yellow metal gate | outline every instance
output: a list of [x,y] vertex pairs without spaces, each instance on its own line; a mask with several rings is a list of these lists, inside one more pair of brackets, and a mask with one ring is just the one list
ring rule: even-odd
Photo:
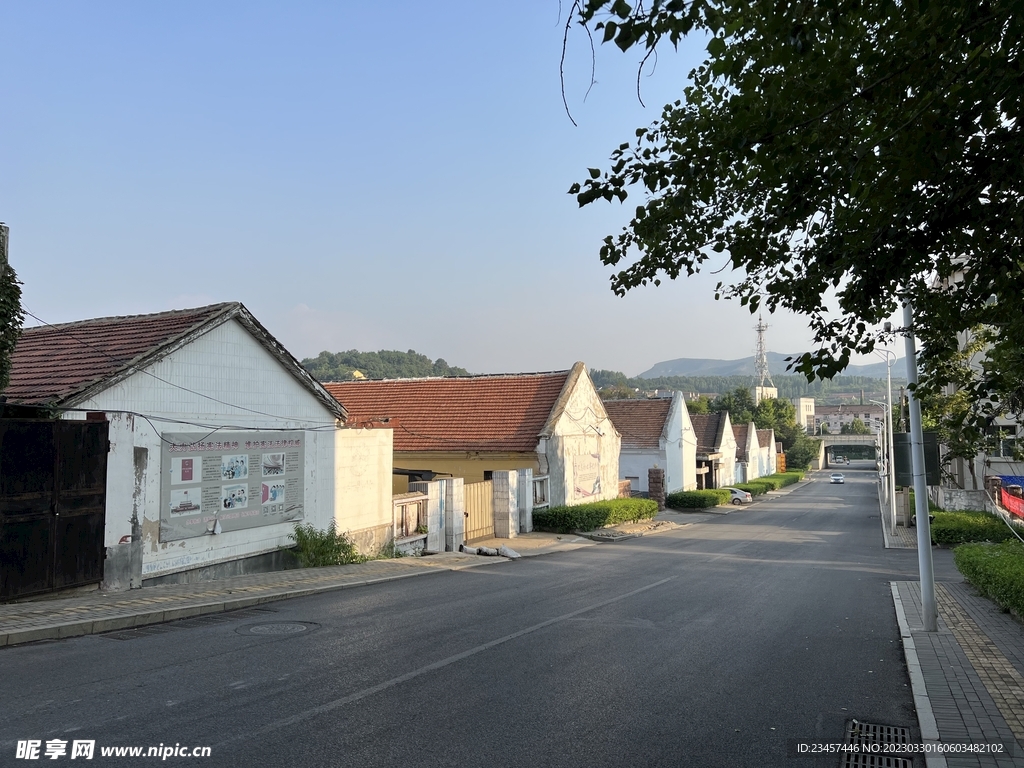
[[467,542],[494,537],[493,490],[493,482],[489,480],[481,482],[464,485],[464,500],[466,516],[465,529],[465,538]]

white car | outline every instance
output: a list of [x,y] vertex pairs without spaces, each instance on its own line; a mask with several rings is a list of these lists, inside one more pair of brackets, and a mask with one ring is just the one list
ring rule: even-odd
[[845,484],[845,478],[842,473],[834,473],[830,475],[830,484]]
[[726,487],[722,490],[728,490],[731,494],[731,504],[738,505],[752,502],[752,497],[750,493],[737,488],[730,487]]

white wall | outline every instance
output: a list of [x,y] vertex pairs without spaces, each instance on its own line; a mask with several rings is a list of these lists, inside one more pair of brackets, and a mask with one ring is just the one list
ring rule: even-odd
[[[148,577],[263,553],[289,544],[292,524],[286,523],[171,542],[159,542],[161,449],[161,432],[195,432],[198,439],[212,430],[181,421],[238,427],[305,430],[306,441],[304,493],[305,521],[323,529],[335,514],[335,460],[336,444],[334,416],[321,401],[295,379],[238,323],[231,319],[163,359],[83,403],[80,408],[109,412],[111,451],[108,457],[108,483],[105,545],[112,546],[129,533],[133,504],[138,506],[143,529],[143,576]],[[145,468],[136,479],[136,448],[147,459]],[[155,417],[153,421],[114,411],[131,411]],[[355,443],[352,438],[339,437],[338,448]],[[345,516],[345,499],[338,499],[338,515]],[[338,488],[347,492],[352,486],[342,481]],[[360,519],[370,519],[370,512],[359,511]],[[355,508],[366,510],[363,500]],[[385,486],[390,495],[390,475]],[[369,452],[368,461],[378,462]]]
[[735,485],[736,450],[737,446],[728,413],[723,413],[724,428],[723,437],[719,449],[723,455],[720,461],[720,487]]
[[668,479],[668,463],[663,452],[654,448],[643,450],[621,448],[619,456],[619,477],[624,480],[628,477],[639,477],[639,484],[633,487],[633,491],[648,492],[649,488],[648,479],[648,470],[656,465],[666,469],[666,492],[671,492]]
[[[608,416],[603,404],[588,375],[584,370],[569,394],[563,412],[558,418],[545,448],[548,465],[551,500],[552,506],[581,503],[616,498],[618,494],[619,468],[621,438]],[[600,454],[601,494],[583,499],[574,499],[573,494],[573,455]]]
[[339,531],[356,531],[392,524],[393,429],[341,429],[334,432],[334,517]]
[[682,435],[681,444],[681,458],[683,469],[683,490],[695,490],[697,486],[696,464],[697,444],[696,435],[682,393],[676,392],[679,399],[680,415]]

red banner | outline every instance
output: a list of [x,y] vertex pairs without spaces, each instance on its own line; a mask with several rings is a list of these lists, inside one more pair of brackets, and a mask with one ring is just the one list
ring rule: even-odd
[[1024,499],[1011,495],[1004,489],[1000,487],[1000,504],[1017,517],[1024,518]]

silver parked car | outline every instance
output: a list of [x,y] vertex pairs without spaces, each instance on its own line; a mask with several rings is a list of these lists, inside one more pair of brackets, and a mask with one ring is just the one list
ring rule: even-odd
[[731,504],[738,505],[752,502],[752,497],[750,493],[734,487],[726,487],[722,490],[728,490],[731,494]]

